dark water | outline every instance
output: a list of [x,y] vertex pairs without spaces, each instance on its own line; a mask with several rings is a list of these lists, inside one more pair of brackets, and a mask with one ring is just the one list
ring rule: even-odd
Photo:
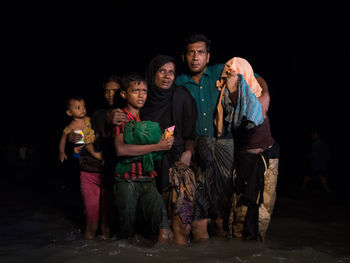
[[25,176],[33,176],[33,172],[22,170],[22,174],[18,173],[3,178],[0,188],[0,202],[1,206],[0,229],[0,262],[126,262],[268,262],[350,262],[350,232],[349,228],[350,208],[346,190],[326,196],[318,192],[303,197],[286,195],[282,193],[278,195],[275,208],[267,235],[265,244],[239,240],[231,240],[223,238],[213,238],[206,244],[189,244],[185,247],[167,247],[157,244],[152,240],[139,237],[133,240],[122,240],[114,238],[108,241],[97,240],[89,241],[82,239],[82,209],[78,191],[70,186],[58,183],[59,179],[49,174],[42,173],[41,183]]

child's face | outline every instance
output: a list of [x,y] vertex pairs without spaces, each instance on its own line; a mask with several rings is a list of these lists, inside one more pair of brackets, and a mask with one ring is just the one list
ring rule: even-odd
[[122,97],[126,99],[129,106],[131,106],[136,109],[139,109],[143,107],[146,101],[147,97],[147,87],[146,83],[142,82],[131,81],[129,86],[127,90],[127,92],[123,91],[121,93]]
[[67,110],[67,115],[71,116],[74,118],[84,118],[86,115],[86,110],[85,101],[83,100],[77,101],[79,100],[71,100],[70,103],[69,110]]

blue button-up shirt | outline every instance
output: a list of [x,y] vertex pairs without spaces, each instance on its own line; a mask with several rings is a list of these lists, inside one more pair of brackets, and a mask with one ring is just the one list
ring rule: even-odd
[[220,78],[222,71],[224,67],[224,64],[214,64],[216,65],[207,66],[200,80],[200,84],[196,83],[190,76],[186,74],[182,74],[177,77],[175,82],[177,85],[186,87],[189,91],[196,102],[198,111],[198,118],[196,124],[196,135],[205,135],[213,137],[215,133],[214,120],[216,109],[217,104],[220,93],[216,86],[216,81]]

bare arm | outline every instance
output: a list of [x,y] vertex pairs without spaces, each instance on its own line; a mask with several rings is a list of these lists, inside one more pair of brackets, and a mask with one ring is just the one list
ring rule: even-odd
[[179,161],[184,164],[188,166],[190,166],[191,162],[191,159],[194,154],[194,141],[192,140],[187,140],[185,143],[185,151],[182,153]]
[[147,154],[153,152],[159,151],[170,150],[174,141],[174,137],[172,137],[165,139],[163,136],[157,144],[141,145],[125,144],[124,141],[124,134],[122,133],[117,135],[116,135],[114,140],[117,156],[137,156]]
[[67,137],[67,134],[63,132],[60,139],[59,144],[59,160],[62,162],[67,159],[67,155],[65,153],[65,149]]
[[92,143],[90,143],[85,146],[87,150],[92,156],[98,160],[102,161],[103,159],[102,153],[100,152],[96,152]]
[[260,76],[259,75],[256,79],[261,87],[262,89],[262,94],[258,99],[260,103],[262,108],[263,118],[265,118],[267,114],[270,102],[270,97],[268,89],[268,86],[265,80]]

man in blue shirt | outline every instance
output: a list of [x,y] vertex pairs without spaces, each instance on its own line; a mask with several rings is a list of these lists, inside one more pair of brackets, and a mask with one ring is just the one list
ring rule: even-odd
[[[186,67],[185,73],[178,76],[175,83],[180,86],[185,86],[189,91],[197,103],[198,115],[196,126],[197,143],[196,152],[200,157],[196,159],[196,169],[197,183],[196,198],[194,206],[192,228],[193,237],[194,241],[209,240],[208,227],[208,221],[209,217],[215,224],[215,233],[222,236],[226,235],[225,222],[229,213],[232,193],[233,153],[233,138],[224,134],[218,139],[215,133],[214,120],[218,100],[220,93],[216,86],[216,82],[220,79],[224,64],[208,65],[210,60],[210,46],[211,42],[206,36],[194,34],[185,39],[184,48],[182,59]],[[262,95],[259,99],[262,107],[263,115],[265,117],[269,104],[269,95],[266,82],[259,76],[256,78],[262,88]]]

